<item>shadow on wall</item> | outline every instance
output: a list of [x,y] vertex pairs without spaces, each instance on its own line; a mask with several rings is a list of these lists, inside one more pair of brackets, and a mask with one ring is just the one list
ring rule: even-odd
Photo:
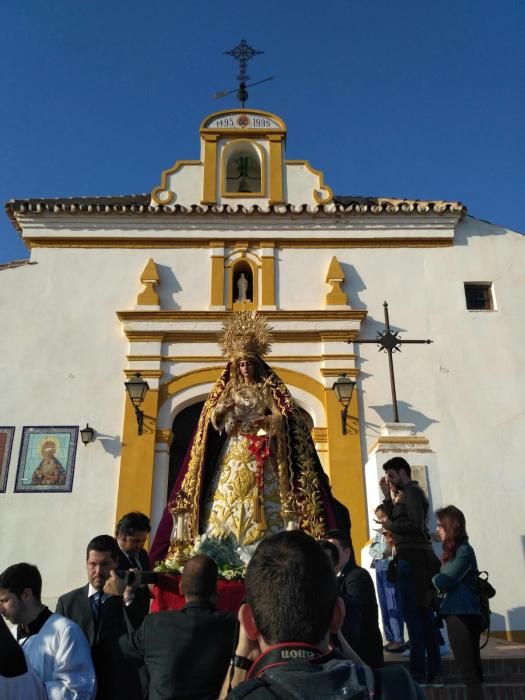
[[[423,432],[432,424],[440,422],[412,408],[412,405],[404,401],[397,400],[399,418],[401,423],[409,423],[414,424],[417,432]],[[375,410],[381,418],[383,422],[392,422],[394,418],[393,412],[393,408],[391,404],[384,404],[382,405],[372,405],[368,408]]]
[[[508,626],[511,630],[524,632],[525,628],[525,606],[521,606],[514,608],[510,609],[507,614],[508,620]],[[494,622],[494,615],[493,617],[493,624]],[[495,623],[493,627],[496,627]]]
[[359,299],[359,293],[365,290],[366,286],[353,265],[343,262],[339,262],[343,271],[345,280],[342,289],[347,295],[349,305],[352,309],[356,310],[367,309],[366,305]]
[[109,454],[114,458],[120,457],[122,448],[122,442],[120,436],[114,436],[103,434],[97,432],[95,435],[95,440],[99,442],[102,446],[105,452]]
[[163,310],[177,310],[182,307],[176,302],[174,297],[176,293],[181,292],[182,288],[177,279],[171,267],[165,265],[155,264],[160,277],[160,283],[157,288],[160,300],[160,305]]
[[[468,246],[469,238],[478,237],[498,237],[508,235],[508,230],[498,225],[467,215],[456,229],[454,237],[454,246]],[[523,235],[523,232],[516,231],[516,233]]]

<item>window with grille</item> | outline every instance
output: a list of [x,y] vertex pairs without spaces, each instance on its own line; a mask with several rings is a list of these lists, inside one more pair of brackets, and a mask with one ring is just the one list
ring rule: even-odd
[[465,282],[464,284],[467,309],[471,311],[481,311],[494,310],[494,303],[493,298],[492,283],[482,282]]

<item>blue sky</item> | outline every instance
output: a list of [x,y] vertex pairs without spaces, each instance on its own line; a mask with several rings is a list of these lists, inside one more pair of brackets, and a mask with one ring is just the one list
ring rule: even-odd
[[[277,79],[252,90],[248,105],[280,114],[288,126],[287,158],[305,158],[325,173],[325,181],[339,194],[462,200],[472,215],[525,233],[525,50],[525,2],[521,0],[335,0],[266,0],[256,3],[95,0],[82,3],[69,0],[6,0],[2,8],[0,131],[0,199],[57,196],[126,194],[150,191],[158,183],[161,171],[178,159],[199,157],[198,127],[204,115],[236,105],[234,97],[212,100],[213,92],[236,87],[237,64],[222,52],[235,46],[242,37],[265,54],[252,59],[248,71],[253,81],[272,75]],[[26,257],[27,252],[4,213],[0,214],[0,262]]]

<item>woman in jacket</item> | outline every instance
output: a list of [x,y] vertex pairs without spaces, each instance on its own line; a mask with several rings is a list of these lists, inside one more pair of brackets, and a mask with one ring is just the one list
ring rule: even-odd
[[433,577],[433,582],[441,597],[440,615],[446,619],[451,648],[467,690],[467,700],[479,700],[483,698],[483,678],[479,644],[481,628],[480,604],[477,589],[478,568],[475,553],[468,541],[464,514],[456,507],[451,505],[437,511],[437,533],[443,545],[442,564],[440,572]]

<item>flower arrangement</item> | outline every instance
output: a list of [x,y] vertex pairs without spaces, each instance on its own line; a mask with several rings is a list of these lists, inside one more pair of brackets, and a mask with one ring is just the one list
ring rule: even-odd
[[[244,578],[246,567],[241,558],[237,549],[237,545],[233,537],[229,535],[221,539],[213,538],[204,534],[196,537],[192,548],[189,555],[191,557],[197,554],[205,554],[214,560],[217,565],[220,579],[229,580],[239,580]],[[156,572],[168,574],[181,574],[183,570],[184,565],[177,562],[173,559],[167,558],[163,561],[157,563],[154,569]]]

